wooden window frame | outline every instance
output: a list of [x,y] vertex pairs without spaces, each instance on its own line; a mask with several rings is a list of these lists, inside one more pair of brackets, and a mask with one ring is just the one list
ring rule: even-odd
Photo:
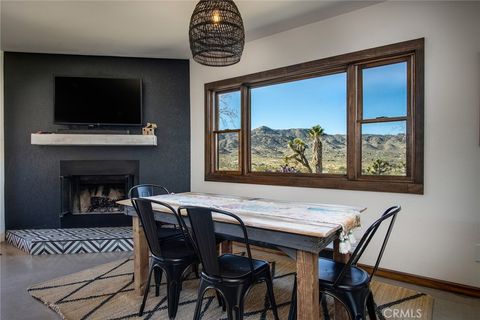
[[214,115],[212,135],[213,158],[213,168],[217,168],[218,156],[218,146],[216,142],[218,135],[223,134],[234,133],[238,133],[239,146],[238,155],[239,170],[215,170],[216,173],[239,175],[242,173],[242,149],[242,131],[243,125],[241,120],[239,129],[224,129],[222,130],[218,128],[219,124],[219,111],[218,113],[219,100],[218,95],[225,94],[240,91],[236,89],[227,90],[216,92],[213,97],[214,101],[214,105],[213,110]]
[[[271,70],[205,84],[205,180],[223,182],[339,189],[423,194],[424,159],[423,155],[424,143],[424,38],[384,46],[355,52]],[[281,173],[251,172],[250,141],[250,89],[257,87],[310,78],[346,71],[347,81],[347,171],[345,175],[333,174]],[[406,121],[407,176],[379,176],[361,174],[361,127],[363,123],[387,122],[395,120]],[[379,65],[395,63],[395,61],[407,61],[407,116],[371,119],[363,119],[362,105],[361,74],[363,68]],[[239,171],[215,171],[216,151],[215,138],[218,133],[216,113],[218,94],[240,90],[241,102],[241,127],[239,133]]]

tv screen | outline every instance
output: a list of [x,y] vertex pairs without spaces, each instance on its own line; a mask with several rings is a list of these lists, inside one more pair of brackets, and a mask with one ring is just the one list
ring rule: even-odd
[[56,124],[118,125],[142,125],[142,83],[140,79],[122,79],[100,78],[76,77],[55,77],[55,103],[54,120]]

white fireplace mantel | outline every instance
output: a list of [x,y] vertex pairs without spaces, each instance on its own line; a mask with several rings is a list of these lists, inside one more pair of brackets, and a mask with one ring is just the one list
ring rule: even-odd
[[59,134],[53,133],[47,134],[31,133],[31,144],[34,145],[59,146],[157,146],[157,137],[154,135],[121,134]]

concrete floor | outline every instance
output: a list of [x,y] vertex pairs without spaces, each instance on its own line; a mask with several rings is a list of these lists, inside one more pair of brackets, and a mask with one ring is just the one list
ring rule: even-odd
[[[0,320],[48,320],[61,319],[58,315],[39,302],[32,298],[27,292],[27,288],[33,284],[49,280],[105,263],[131,256],[131,253],[108,253],[65,255],[52,255],[32,256],[4,243],[0,243],[0,297],[1,301],[0,308]],[[473,298],[390,280],[379,278],[377,280],[408,288],[431,295],[435,298],[433,320],[475,320],[480,319],[480,299]]]
[[0,246],[0,320],[57,320],[61,318],[58,315],[40,302],[32,298],[27,292],[27,288],[32,285],[73,273],[102,264],[131,256],[132,252],[115,253],[78,254],[66,255],[46,255],[34,256],[27,254],[20,250],[3,242]]
[[480,299],[438,290],[410,284],[398,281],[377,277],[375,279],[383,282],[410,289],[430,295],[434,298],[433,317],[434,320],[476,320],[480,319]]

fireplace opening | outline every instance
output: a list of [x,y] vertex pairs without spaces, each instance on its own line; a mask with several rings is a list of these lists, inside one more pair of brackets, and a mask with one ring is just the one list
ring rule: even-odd
[[60,161],[60,197],[62,226],[65,224],[78,226],[115,225],[117,220],[122,220],[121,217],[128,218],[124,215],[125,209],[121,206],[117,205],[117,201],[122,200],[127,198],[129,189],[136,184],[139,170],[138,161],[128,160],[88,160],[84,161],[70,160],[70,161]]
[[125,199],[130,185],[131,176],[94,176],[88,175],[86,176],[73,176],[71,181],[72,185],[72,214],[84,214],[107,213],[123,213],[123,210],[116,203],[117,201]]
[[116,202],[127,198],[128,191],[133,185],[133,175],[72,175],[70,176],[62,176],[62,215],[67,214],[81,215],[88,214],[108,214],[125,213],[122,209]]

